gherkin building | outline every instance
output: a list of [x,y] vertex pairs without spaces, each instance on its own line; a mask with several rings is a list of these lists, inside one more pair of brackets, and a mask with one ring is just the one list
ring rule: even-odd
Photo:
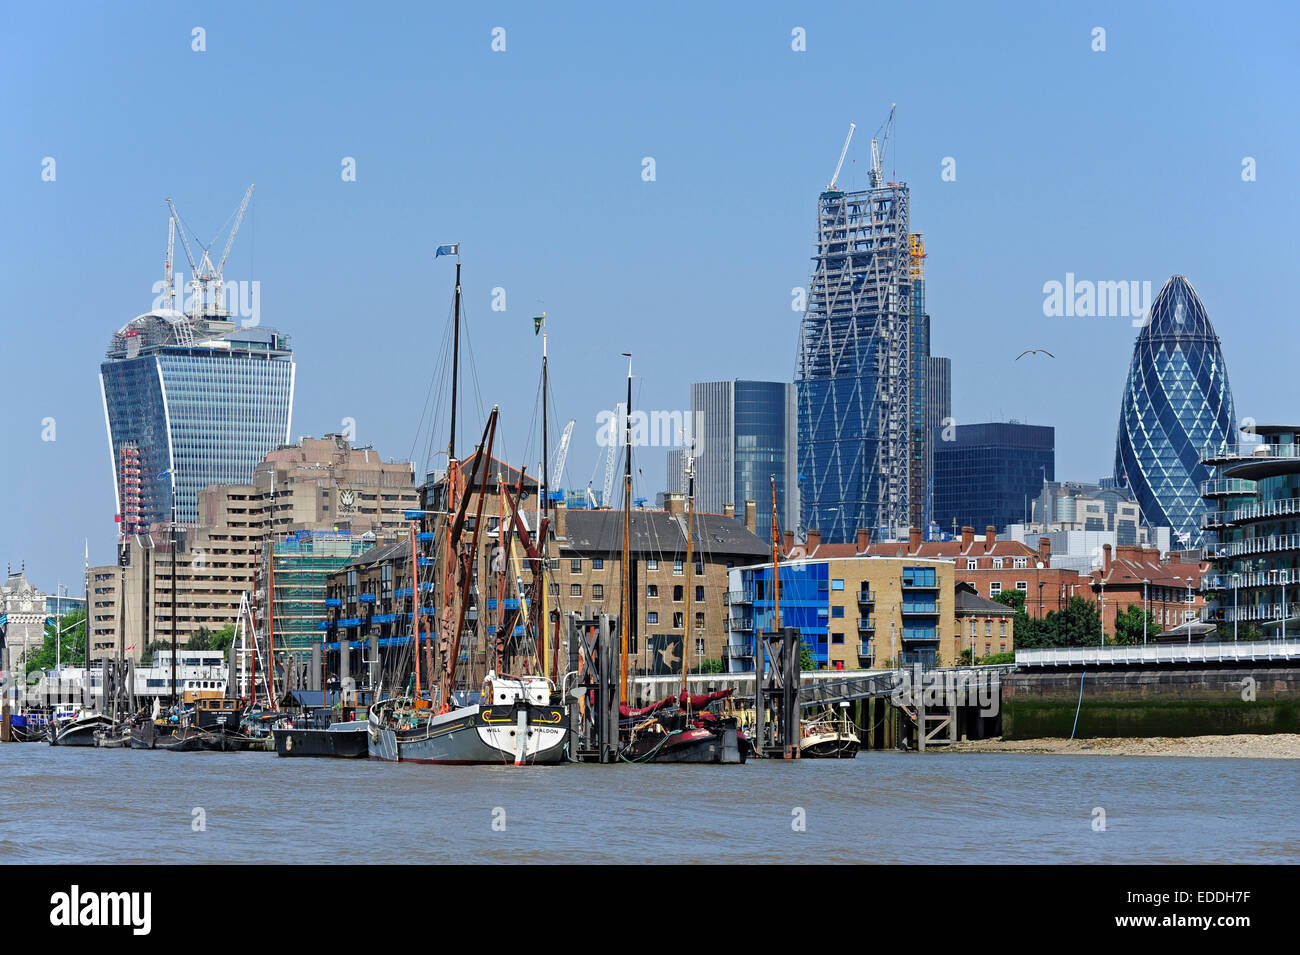
[[1183,275],[1173,275],[1151,303],[1148,320],[1138,336],[1124,392],[1118,427],[1115,470],[1116,483],[1131,488],[1149,525],[1172,527],[1174,547],[1199,547],[1202,539],[1201,516],[1205,508],[1200,486],[1212,473],[1201,461],[1207,448],[1222,446],[1233,432],[1234,406],[1220,343],[1201,301]]

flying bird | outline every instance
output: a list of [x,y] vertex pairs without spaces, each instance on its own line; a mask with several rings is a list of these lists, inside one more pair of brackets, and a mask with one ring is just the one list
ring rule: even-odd
[[1037,354],[1041,353],[1053,358],[1056,356],[1044,349],[1030,349],[1021,353],[1016,360],[1019,360],[1026,355],[1033,354]]

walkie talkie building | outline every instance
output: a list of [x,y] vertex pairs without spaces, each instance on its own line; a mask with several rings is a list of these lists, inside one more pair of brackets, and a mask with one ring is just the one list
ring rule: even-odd
[[1148,319],[1137,338],[1120,412],[1115,465],[1116,484],[1131,487],[1147,525],[1172,527],[1175,546],[1198,547],[1202,539],[1201,516],[1205,508],[1200,484],[1211,476],[1211,469],[1201,461],[1206,451],[1226,443],[1234,428],[1234,405],[1218,337],[1198,296],[1182,275],[1170,277],[1152,303]]

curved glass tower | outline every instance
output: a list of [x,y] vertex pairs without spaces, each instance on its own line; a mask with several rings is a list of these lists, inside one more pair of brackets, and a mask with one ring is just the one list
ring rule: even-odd
[[1175,546],[1194,547],[1202,543],[1201,516],[1205,508],[1200,484],[1210,476],[1210,468],[1201,463],[1206,449],[1224,444],[1233,430],[1234,406],[1218,337],[1198,296],[1184,277],[1176,274],[1167,281],[1151,305],[1149,320],[1138,336],[1124,392],[1119,421],[1115,465],[1116,483],[1131,488],[1149,525],[1172,527]]

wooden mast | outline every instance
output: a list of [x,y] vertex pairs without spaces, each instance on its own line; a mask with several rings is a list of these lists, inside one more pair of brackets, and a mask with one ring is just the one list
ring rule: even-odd
[[[542,312],[541,327],[543,343],[542,366],[542,453],[540,490],[541,498],[541,513],[539,519],[539,529],[544,526],[543,522],[549,515],[549,480],[548,459],[549,453],[548,430],[548,382],[547,337],[545,326],[546,313]],[[557,662],[551,652],[549,636],[549,587],[545,578],[546,560],[548,549],[546,540],[539,537],[537,543],[543,557],[540,567],[542,578],[540,613],[541,626],[538,628],[541,674],[554,679],[555,675],[553,671]]]
[[420,590],[418,567],[417,522],[412,519],[410,527],[411,538],[412,582],[412,604],[413,626],[415,642],[414,647],[414,697],[416,709],[421,707],[421,680],[420,657],[422,649],[419,594]]
[[[680,695],[682,704],[688,703],[689,643],[692,634],[693,618],[693,575],[694,559],[693,555],[694,521],[694,456],[688,452],[687,465],[687,480],[688,486],[687,505],[686,588],[686,601],[682,650]],[[682,708],[689,710],[688,705]]]
[[630,536],[630,514],[632,485],[631,476],[631,414],[632,370],[630,353],[623,353],[629,360],[628,365],[625,434],[624,513],[624,526],[621,568],[622,578],[622,588],[620,632],[620,701],[623,705],[628,703],[628,674],[629,632],[634,625],[631,607]]
[[[454,665],[448,656],[452,637],[448,632],[452,620],[455,585],[455,569],[457,557],[450,524],[451,514],[459,509],[459,464],[455,455],[456,427],[457,423],[461,285],[461,264],[457,245],[457,268],[454,298],[451,415],[448,448],[448,468],[446,480],[446,495],[448,530],[444,559],[444,567],[439,652],[442,659],[443,686],[449,685],[445,675]],[[444,698],[438,705],[439,712],[446,712],[450,706]],[[432,671],[429,675],[432,698],[433,675]]]

